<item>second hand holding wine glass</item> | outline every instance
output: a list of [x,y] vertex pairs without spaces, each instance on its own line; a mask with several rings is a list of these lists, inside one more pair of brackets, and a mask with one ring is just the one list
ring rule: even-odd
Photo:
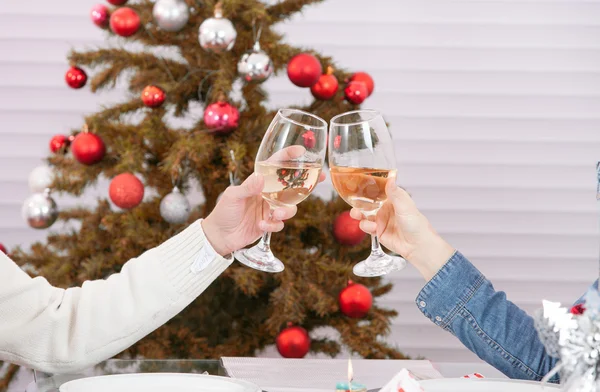
[[[270,218],[274,208],[282,206],[290,206],[298,204],[309,196],[318,182],[325,159],[327,140],[327,123],[322,119],[304,111],[293,109],[280,109],[268,128],[263,138],[256,157],[255,166],[255,171],[264,177],[264,185],[262,196],[270,206]],[[253,247],[236,251],[234,255],[239,262],[249,267],[266,272],[275,273],[283,271],[285,267],[282,262],[273,255],[270,246],[271,232],[263,234],[258,244]]]
[[[332,118],[330,123],[329,162],[331,178],[335,188],[339,194],[348,204],[360,210],[367,219],[373,219],[379,210],[387,199],[385,189],[388,179],[396,177],[396,167],[394,149],[390,133],[384,120],[379,112],[372,110],[359,110],[341,114]],[[406,262],[403,258],[388,255],[382,251],[377,235],[373,233],[371,254],[367,259],[354,266],[353,271],[355,275],[363,277],[381,276],[394,271],[401,270],[406,266]]]

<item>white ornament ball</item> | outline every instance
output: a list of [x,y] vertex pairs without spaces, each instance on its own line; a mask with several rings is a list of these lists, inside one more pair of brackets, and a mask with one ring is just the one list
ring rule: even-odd
[[170,32],[176,32],[182,29],[189,21],[190,11],[184,0],[158,0],[153,7],[153,15],[158,26],[163,30]]
[[22,217],[32,228],[39,229],[45,229],[49,227],[57,220],[59,212],[56,204],[50,195],[49,191],[42,193],[37,193],[31,196],[27,199],[25,201],[22,208]]
[[266,52],[262,50],[257,46],[252,50],[245,53],[237,64],[238,72],[246,82],[255,81],[262,82],[268,79],[274,73],[274,67],[272,61]]
[[177,224],[185,223],[188,219],[190,215],[191,209],[189,202],[185,196],[181,193],[177,187],[175,187],[172,192],[166,195],[162,200],[160,204],[160,214],[168,223]]
[[237,35],[237,33],[231,21],[225,18],[216,16],[216,17],[207,19],[200,25],[199,32],[199,41],[202,48],[210,52],[216,53],[220,53],[231,50],[234,46]]
[[54,180],[54,173],[51,167],[46,165],[42,165],[37,167],[32,170],[29,176],[28,180],[30,191],[33,193],[41,193],[51,186]]

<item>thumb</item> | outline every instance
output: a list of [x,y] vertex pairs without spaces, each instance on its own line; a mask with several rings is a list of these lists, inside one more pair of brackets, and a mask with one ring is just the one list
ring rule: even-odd
[[262,192],[264,185],[264,180],[263,176],[257,173],[254,173],[248,177],[241,185],[232,187],[230,189],[230,195],[234,198],[239,200],[247,198],[258,195]]
[[386,188],[385,190],[388,197],[392,204],[397,215],[401,215],[410,213],[416,209],[414,202],[408,193],[402,188],[396,185],[394,178],[390,178],[386,184]]

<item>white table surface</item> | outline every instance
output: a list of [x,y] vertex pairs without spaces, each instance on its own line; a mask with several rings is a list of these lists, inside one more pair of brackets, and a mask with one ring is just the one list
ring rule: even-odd
[[[347,380],[348,359],[298,359],[266,358],[222,358],[222,364],[228,375],[233,378],[247,381],[256,384],[264,390],[270,392],[310,392],[333,391],[337,382]],[[362,384],[366,385],[367,389],[377,389],[383,386],[404,368],[410,370],[414,375],[423,379],[450,378],[457,378],[477,372],[488,378],[507,378],[498,371],[489,365],[481,363],[433,363],[429,361],[409,360],[375,360],[353,359],[354,380]]]

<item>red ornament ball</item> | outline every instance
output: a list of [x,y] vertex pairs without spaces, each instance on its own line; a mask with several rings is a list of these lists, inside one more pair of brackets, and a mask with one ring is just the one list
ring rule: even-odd
[[52,153],[65,152],[68,147],[70,143],[69,137],[68,137],[64,135],[54,135],[50,141],[50,149]]
[[68,69],[65,75],[65,81],[71,88],[76,89],[82,88],[86,84],[87,80],[87,75],[84,70],[78,67],[73,66]]
[[280,332],[276,339],[276,346],[280,355],[286,358],[302,358],[310,351],[310,338],[307,331],[303,327],[288,325],[289,326]]
[[81,163],[87,165],[92,165],[102,160],[106,151],[104,143],[98,135],[87,132],[83,132],[76,135],[71,144],[71,151],[76,160]]
[[111,14],[110,19],[110,26],[113,32],[119,36],[128,37],[136,33],[140,26],[140,19],[137,13],[132,9],[127,7],[123,7],[116,10]]
[[570,310],[570,314],[571,313],[574,315],[580,315],[584,314],[586,309],[585,308],[583,305],[584,304],[576,304],[578,305],[574,305]]
[[239,119],[239,112],[236,107],[224,101],[220,101],[210,105],[205,109],[204,116],[204,122],[208,128],[217,133],[228,133],[237,128]]
[[368,91],[366,86],[364,82],[351,81],[347,85],[344,91],[346,99],[350,102],[357,105],[362,103],[368,96]]
[[322,67],[319,61],[314,55],[303,53],[295,56],[288,62],[287,69],[288,78],[297,86],[302,87],[311,87],[319,81],[322,73]]
[[103,4],[97,4],[92,7],[90,13],[90,17],[93,23],[97,26],[103,28],[107,26],[109,21],[109,11],[108,7]]
[[307,149],[311,149],[315,147],[316,145],[316,140],[314,132],[311,130],[307,130],[302,136],[304,145]]
[[110,4],[118,6],[125,4],[128,1],[126,0],[107,0]]
[[144,104],[148,107],[154,108],[159,107],[163,104],[166,98],[166,94],[161,88],[151,85],[144,88],[141,94],[141,98]]
[[373,92],[374,88],[374,82],[372,78],[368,73],[364,72],[356,72],[350,77],[349,81],[353,81],[360,82],[364,83],[367,89],[368,95],[366,96],[370,96]]
[[340,244],[352,246],[357,245],[362,242],[366,235],[359,227],[360,221],[352,218],[349,211],[344,211],[335,220],[333,226],[333,234],[335,238]]
[[366,316],[372,307],[373,299],[371,292],[366,286],[349,281],[347,287],[340,291],[338,301],[341,312],[345,315],[352,318],[361,318]]
[[4,254],[8,254],[6,247],[4,245],[0,243],[0,251],[4,253]]
[[130,173],[125,173],[115,176],[109,185],[109,197],[114,204],[123,209],[130,209],[139,205],[144,197],[144,187],[141,181],[134,175]]
[[311,87],[311,92],[314,97],[321,100],[328,100],[334,97],[338,89],[338,80],[334,75],[330,74],[320,75],[318,82]]

